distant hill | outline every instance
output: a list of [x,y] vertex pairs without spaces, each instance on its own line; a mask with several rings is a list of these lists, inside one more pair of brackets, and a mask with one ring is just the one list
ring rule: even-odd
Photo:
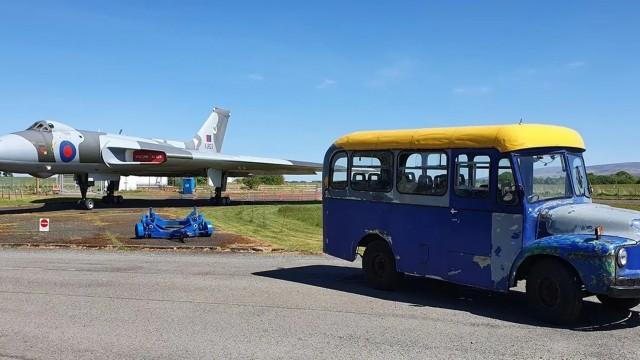
[[[629,173],[637,177],[640,177],[640,162],[629,162],[625,163],[607,164],[599,165],[587,166],[587,173],[593,173],[596,175],[609,175],[614,174],[620,171],[624,171]],[[541,176],[553,177],[561,175],[561,168],[553,166],[555,167],[544,168],[540,169],[537,173]]]
[[607,164],[599,165],[587,166],[587,170],[589,173],[593,173],[597,175],[605,175],[614,174],[620,171],[624,171],[629,173],[635,176],[640,177],[640,162],[628,162],[624,163]]

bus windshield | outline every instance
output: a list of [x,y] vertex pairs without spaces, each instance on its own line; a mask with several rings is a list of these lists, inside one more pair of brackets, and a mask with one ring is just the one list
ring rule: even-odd
[[[523,184],[526,199],[530,202],[534,202],[552,199],[565,198],[572,197],[573,193],[571,185],[570,176],[568,172],[564,157],[561,153],[551,153],[547,154],[524,156],[518,156],[517,161]],[[586,178],[584,182],[586,185]]]

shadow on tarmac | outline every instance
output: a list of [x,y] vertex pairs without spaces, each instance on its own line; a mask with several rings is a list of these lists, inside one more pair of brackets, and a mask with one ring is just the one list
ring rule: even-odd
[[524,292],[511,291],[506,294],[492,292],[421,277],[406,276],[398,290],[392,292],[373,289],[368,286],[361,269],[356,268],[325,265],[313,265],[293,268],[282,268],[275,270],[254,273],[253,275],[298,283],[401,303],[415,307],[435,307],[468,312],[477,315],[514,323],[555,328],[565,328],[577,331],[607,331],[638,327],[640,323],[640,313],[636,311],[620,311],[607,308],[596,302],[585,300],[581,317],[576,324],[569,327],[562,327],[541,322],[528,315],[527,302]]

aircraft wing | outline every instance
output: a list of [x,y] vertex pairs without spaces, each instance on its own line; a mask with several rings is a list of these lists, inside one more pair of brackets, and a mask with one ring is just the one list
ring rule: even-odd
[[290,160],[234,155],[228,155],[217,153],[195,153],[192,162],[208,168],[213,168],[223,170],[231,177],[254,175],[312,175],[322,171],[322,164]]
[[250,156],[236,155],[230,155],[212,152],[207,152],[180,148],[167,144],[147,142],[139,142],[134,146],[126,146],[112,142],[102,149],[102,159],[109,168],[124,175],[157,176],[200,176],[206,174],[206,169],[216,169],[224,171],[230,177],[239,177],[253,175],[312,175],[322,170],[322,164],[316,163]]

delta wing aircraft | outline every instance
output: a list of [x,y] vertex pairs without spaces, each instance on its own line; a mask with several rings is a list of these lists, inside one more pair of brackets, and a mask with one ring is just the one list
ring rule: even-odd
[[221,150],[230,115],[229,111],[215,107],[202,127],[192,140],[186,142],[141,138],[75,129],[67,125],[53,121],[38,121],[25,130],[0,137],[0,170],[13,173],[25,173],[42,179],[57,174],[73,174],[81,192],[80,206],[92,210],[95,202],[87,197],[88,188],[98,181],[108,181],[106,196],[102,198],[103,202],[118,204],[123,201],[123,197],[115,194],[121,176],[135,175],[142,176],[207,176],[216,193],[213,199],[217,204],[224,204],[229,201],[221,196],[226,187],[227,177],[244,177],[254,175],[311,175],[321,170],[322,164],[260,157],[221,154]]

